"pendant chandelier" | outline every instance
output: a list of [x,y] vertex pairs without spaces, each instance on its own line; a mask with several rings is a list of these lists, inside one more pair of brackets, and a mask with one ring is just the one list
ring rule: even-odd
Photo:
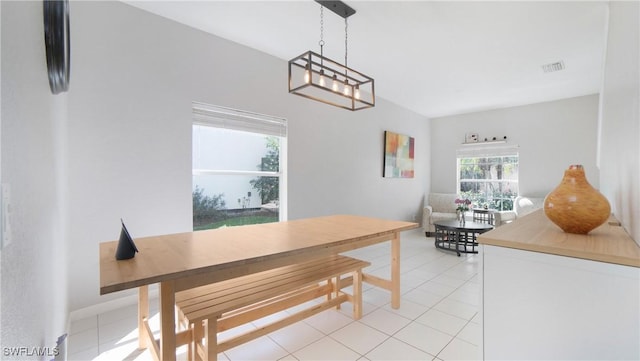
[[[348,51],[348,17],[355,14],[355,10],[341,1],[317,1],[320,5],[320,55],[310,50],[292,59],[288,63],[289,92],[301,96],[335,106],[353,111],[368,108],[375,106],[374,79],[348,67],[347,59]],[[323,20],[323,12],[324,6],[345,19],[345,48],[344,65],[331,59],[324,57],[323,52],[324,41],[323,36],[324,25]]]

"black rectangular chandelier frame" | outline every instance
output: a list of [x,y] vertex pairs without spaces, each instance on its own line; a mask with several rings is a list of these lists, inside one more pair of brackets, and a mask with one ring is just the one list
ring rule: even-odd
[[[308,51],[289,61],[288,73],[289,79],[289,92],[304,97],[352,111],[369,108],[375,106],[375,94],[374,79],[351,68],[346,67],[336,61],[311,51]],[[345,87],[349,88],[346,92]]]
[[[349,67],[310,50],[288,61],[289,93],[352,111],[375,107],[375,83],[374,79]],[[315,1],[322,6],[334,12],[345,19],[354,14],[355,10],[340,1]],[[346,47],[345,49],[345,65],[346,63]]]

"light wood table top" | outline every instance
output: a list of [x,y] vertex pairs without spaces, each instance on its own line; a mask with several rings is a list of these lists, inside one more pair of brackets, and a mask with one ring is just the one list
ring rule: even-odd
[[[253,225],[139,238],[134,240],[139,251],[133,259],[117,261],[115,255],[117,241],[100,243],[100,295],[122,290],[170,280],[189,279],[194,282],[207,283],[232,278],[238,275],[232,272],[252,272],[335,253],[342,252],[364,246],[362,242],[378,243],[383,238],[389,239],[391,234],[419,227],[417,223],[390,220],[348,215],[329,216],[282,222]],[[206,279],[197,280],[198,275],[206,275]],[[193,283],[179,288],[194,287]]]
[[[541,209],[514,221],[478,236],[478,243],[484,244],[571,257],[635,267],[640,267],[640,248],[621,226],[606,223],[584,235],[566,233],[548,219]],[[616,223],[615,219],[610,220]]]
[[[138,322],[140,348],[150,348],[154,359],[165,361],[175,360],[176,340],[174,312],[176,292],[207,284],[343,252],[391,240],[391,280],[363,273],[363,281],[391,291],[391,306],[397,309],[400,305],[400,232],[419,227],[416,223],[347,215],[335,215],[283,222],[252,225],[140,238],[134,240],[139,251],[133,259],[118,261],[114,258],[118,241],[100,243],[100,293],[104,294],[135,287],[139,287]],[[159,344],[148,325],[149,308],[148,284],[159,283],[160,323],[161,328]]]

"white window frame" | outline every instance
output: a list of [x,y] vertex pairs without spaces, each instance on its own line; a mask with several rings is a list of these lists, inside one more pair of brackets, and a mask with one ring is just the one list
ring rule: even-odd
[[219,175],[264,176],[279,177],[279,220],[284,221],[288,220],[287,183],[287,120],[283,118],[214,105],[192,101],[193,125],[197,125],[241,131],[278,137],[280,141],[279,156],[279,172],[267,171],[215,170],[209,169],[193,169],[192,175]]
[[[461,148],[457,150],[456,159],[456,188],[458,193],[461,193],[461,182],[480,183],[488,182],[499,183],[516,183],[518,188],[517,196],[519,193],[519,170],[520,162],[518,146],[487,146],[477,145],[477,146]],[[482,158],[503,157],[507,157],[512,156],[518,157],[518,180],[508,179],[491,180],[481,179],[460,179],[460,160],[463,158]]]

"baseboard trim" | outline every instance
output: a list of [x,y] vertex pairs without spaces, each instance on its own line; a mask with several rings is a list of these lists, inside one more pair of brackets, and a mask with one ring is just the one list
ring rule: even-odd
[[[72,322],[86,318],[96,316],[103,313],[115,310],[120,308],[137,304],[138,300],[138,294],[130,295],[104,302],[76,310],[70,312],[70,322]],[[149,299],[158,299],[158,291],[156,287],[150,287],[149,292]]]

